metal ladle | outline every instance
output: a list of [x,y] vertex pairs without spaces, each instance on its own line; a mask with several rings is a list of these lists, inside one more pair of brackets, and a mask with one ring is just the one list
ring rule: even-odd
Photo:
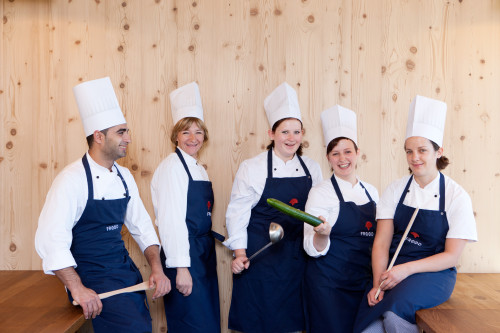
[[284,231],[281,225],[277,223],[271,222],[269,229],[269,232],[270,242],[266,245],[256,252],[249,258],[244,262],[245,264],[271,245],[279,241],[283,238],[284,234]]

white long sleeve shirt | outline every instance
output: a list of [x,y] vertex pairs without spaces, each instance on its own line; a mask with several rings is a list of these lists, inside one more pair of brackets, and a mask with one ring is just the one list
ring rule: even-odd
[[[318,217],[322,215],[333,228],[338,219],[340,207],[340,202],[330,179],[327,179],[316,186],[312,188],[309,194],[305,209],[307,213]],[[360,179],[353,187],[352,184],[335,176],[337,182],[345,202],[353,202],[358,206],[366,204],[370,201],[366,194],[365,190],[360,186]],[[309,256],[314,257],[324,256],[328,252],[330,245],[330,239],[328,239],[327,245],[323,251],[317,251],[313,244],[313,239],[315,232],[312,226],[308,224],[304,224],[304,241],[303,243],[304,249]],[[373,186],[363,181],[361,181],[370,195],[373,201],[377,203],[379,199],[378,190]]]
[[[174,152],[165,158],[156,169],[151,184],[152,200],[156,217],[156,224],[158,228],[163,249],[166,256],[166,261],[165,263],[167,267],[190,267],[191,262],[189,254],[189,236],[186,221],[188,188],[189,182],[189,178],[178,155]],[[209,181],[208,175],[204,167],[197,160],[185,153],[182,149],[178,148],[181,152],[194,181],[198,180]]]
[[[258,203],[263,193],[267,177],[267,151],[261,153],[253,158],[243,161],[238,170],[233,185],[229,204],[226,213],[226,224],[229,237],[223,244],[232,250],[247,248],[247,229],[251,215],[251,211]],[[272,155],[273,171],[273,177],[277,178],[294,177],[301,177],[306,175],[300,162],[296,154],[292,160],[285,162],[278,157],[273,150]],[[322,173],[319,164],[306,156],[301,156],[311,175],[313,186],[322,181]]]
[[[448,220],[449,228],[446,238],[450,238],[465,239],[471,241],[477,241],[477,230],[470,197],[465,190],[448,176],[444,175],[445,179],[445,207],[446,215]],[[421,188],[413,178],[403,204],[410,207],[419,207],[420,209],[435,210],[439,210],[439,173],[437,177],[424,188]],[[398,203],[410,176],[408,175],[390,184],[384,192],[377,207],[377,220],[384,219],[393,219],[396,209]]]
[[[43,269],[46,274],[54,274],[53,271],[69,267],[77,267],[76,263],[71,253],[70,249],[72,242],[72,230],[80,218],[86,206],[88,197],[88,188],[86,174],[81,158],[66,167],[57,175],[47,195],[45,203],[39,218],[35,239],[35,247],[43,262]],[[130,200],[127,207],[124,223],[142,251],[152,245],[159,245],[159,241],[153,225],[140,197],[138,189],[133,176],[127,168],[114,164],[112,171],[96,163],[87,152],[87,156],[93,180],[94,199],[105,200],[124,198],[125,189],[121,180],[117,173],[117,166],[129,189]]]

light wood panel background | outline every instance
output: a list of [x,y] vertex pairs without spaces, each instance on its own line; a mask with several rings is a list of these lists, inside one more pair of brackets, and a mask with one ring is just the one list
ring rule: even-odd
[[[306,154],[321,163],[325,176],[329,176],[319,117],[322,110],[336,103],[352,109],[358,114],[359,145],[363,151],[358,170],[362,178],[378,187],[380,192],[393,180],[407,173],[403,144],[408,106],[415,93],[441,99],[449,104],[443,149],[453,163],[444,171],[471,193],[481,242],[466,246],[460,265],[461,272],[499,272],[500,200],[500,0],[403,1],[399,0],[191,0],[187,1],[159,0],[60,0],[1,0],[0,8],[0,120],[0,270],[41,269],[41,262],[32,245],[38,217],[52,180],[65,165],[81,157],[86,148],[83,130],[71,88],[82,81],[110,76],[134,137],[128,156],[119,162],[132,170],[148,211],[153,215],[149,186],[155,168],[173,149],[168,139],[172,123],[168,94],[178,86],[196,80],[199,84],[211,139],[202,156],[214,185],[216,201],[213,217],[214,230],[225,234],[224,216],[234,175],[240,162],[261,152],[268,141],[263,99],[276,85],[286,80],[297,90],[306,130]],[[217,249],[223,327],[227,327],[227,315],[231,296],[230,252],[219,245]],[[155,332],[166,330],[162,301],[151,303]],[[128,249],[146,277],[149,273],[145,260],[135,244],[125,232]]]

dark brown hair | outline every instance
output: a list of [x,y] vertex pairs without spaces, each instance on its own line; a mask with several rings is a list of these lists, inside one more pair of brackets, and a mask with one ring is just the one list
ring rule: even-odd
[[[89,147],[89,149],[93,147],[92,146],[94,142],[94,133],[92,133],[92,134],[86,137],[87,143]],[[105,129],[99,131],[104,134],[106,136],[109,128]]]
[[[436,162],[436,166],[438,170],[439,171],[440,171],[446,168],[450,163],[449,159],[445,156],[443,155],[437,159]],[[428,139],[429,141],[432,145],[434,150],[437,151],[440,149],[440,146],[433,141]],[[411,172],[412,174],[411,168],[408,168],[411,175]],[[406,147],[403,148],[406,150]]]
[[355,142],[352,140],[346,137],[338,137],[332,140],[331,140],[327,147],[327,151],[326,154],[328,155],[339,142],[344,139],[347,140],[351,141],[353,143],[355,150],[356,154],[358,152],[358,148]]
[[[293,119],[297,120],[299,121],[301,125],[301,129],[304,130],[302,122],[298,119],[297,118],[289,117],[290,118],[285,118],[281,119],[278,121],[276,121],[271,130],[274,134],[279,125],[286,120]],[[303,147],[302,142],[299,146],[299,147],[296,152],[297,155],[302,156],[303,152]],[[274,140],[271,140],[271,143],[265,148],[268,150],[274,148]]]

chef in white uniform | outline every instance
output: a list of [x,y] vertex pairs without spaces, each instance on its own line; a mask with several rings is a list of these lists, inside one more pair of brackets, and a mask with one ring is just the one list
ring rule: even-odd
[[[377,207],[377,230],[372,253],[373,282],[369,289],[366,301],[362,302],[356,321],[355,332],[419,332],[415,319],[415,312],[421,309],[433,307],[445,302],[451,295],[456,281],[456,265],[467,242],[477,242],[476,226],[470,197],[462,187],[441,172],[450,162],[444,155],[442,146],[447,106],[444,102],[417,95],[410,106],[404,147],[410,171],[410,175],[395,181],[385,190]],[[393,256],[414,212],[417,207],[420,209],[392,269],[387,271],[388,264]],[[374,298],[380,285],[382,291],[378,298]]]
[[371,250],[376,228],[375,214],[378,192],[375,187],[357,177],[356,170],[360,151],[357,145],[357,132],[356,113],[338,104],[322,112],[321,117],[328,161],[333,171],[331,178],[322,182],[311,189],[306,205],[306,212],[323,218],[327,221],[316,228],[304,223],[304,249],[310,257],[307,263],[304,284],[307,331],[311,333],[352,332],[357,311],[361,302],[364,298],[364,292],[371,279]]
[[[304,330],[303,301],[301,285],[305,264],[305,254],[302,247],[303,231],[303,223],[293,219],[267,205],[267,198],[274,198],[292,205],[303,210],[310,188],[322,180],[321,169],[316,162],[305,156],[301,157],[303,130],[299,105],[295,90],[286,83],[282,83],[264,100],[264,107],[271,128],[268,132],[271,142],[267,151],[241,163],[235,178],[229,204],[226,214],[226,222],[229,238],[224,244],[234,251],[235,258],[232,263],[233,279],[233,289],[228,328],[245,332],[288,332]],[[281,224],[284,230],[284,238],[260,254],[251,262],[246,262],[247,257],[269,242],[269,226],[272,221]]]
[[175,289],[164,298],[168,332],[181,332],[220,333],[220,310],[215,248],[211,217],[214,201],[212,186],[205,168],[199,160],[199,153],[208,140],[208,131],[203,120],[203,110],[199,88],[195,81],[177,89],[170,93],[171,108],[174,126],[171,132],[171,141],[176,147],[175,151],[165,158],[156,169],[151,183],[152,199],[163,249],[161,255],[165,273],[175,284]]
[[127,147],[131,141],[129,130],[120,108],[109,77],[81,83],[73,89],[90,149],[83,157],[64,168],[56,177],[50,189],[40,216],[35,239],[35,247],[42,260],[45,273],[56,275],[66,286],[70,299],[75,299],[81,306],[86,319],[93,318],[94,332],[126,332],[151,331],[151,318],[145,303],[145,293],[127,293],[100,300],[96,294],[131,286],[142,281],[141,274],[130,258],[122,240],[120,232],[124,224],[143,252],[152,269],[149,284],[156,287],[153,298],[161,297],[170,291],[170,282],[162,271],[159,252],[159,241],[150,218],[143,204],[133,177],[127,168],[118,165],[114,161],[125,156]]

